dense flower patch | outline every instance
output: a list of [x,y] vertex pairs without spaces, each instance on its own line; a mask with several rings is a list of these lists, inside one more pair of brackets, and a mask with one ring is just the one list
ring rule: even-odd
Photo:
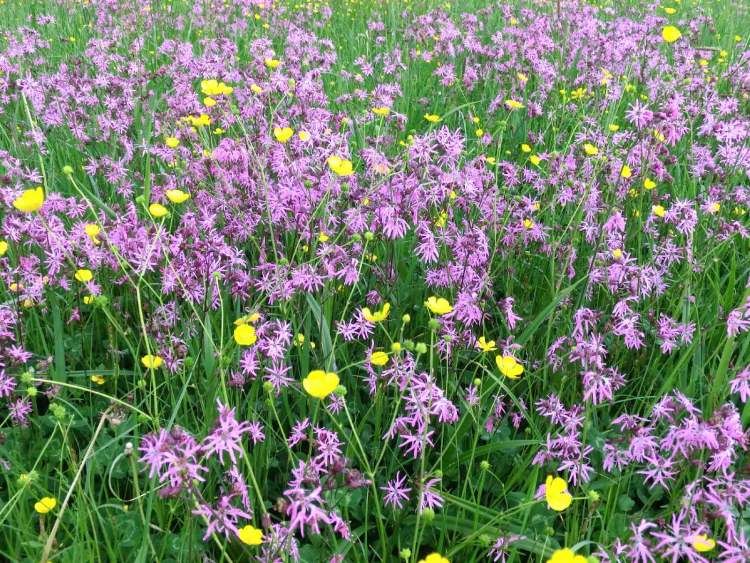
[[138,2],[48,0],[21,6],[0,3],[0,461],[0,558],[15,561],[408,561],[412,563],[546,561],[553,563],[750,560],[750,472],[747,458],[750,386],[750,61],[748,9],[703,2],[632,3],[584,2],[187,0]]

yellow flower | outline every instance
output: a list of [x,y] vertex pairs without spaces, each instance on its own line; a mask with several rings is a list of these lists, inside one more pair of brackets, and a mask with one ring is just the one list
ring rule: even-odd
[[567,484],[564,479],[550,475],[548,475],[546,479],[545,488],[545,498],[550,508],[559,512],[563,511],[569,507],[572,502],[572,495],[567,490]]
[[582,555],[577,555],[569,548],[563,548],[565,549],[560,549],[553,552],[552,557],[548,559],[547,563],[587,563],[587,558]]
[[160,356],[156,355],[146,354],[141,359],[143,366],[149,369],[157,369],[163,364],[163,360]]
[[236,343],[241,346],[251,346],[257,341],[257,337],[255,328],[248,324],[243,323],[238,325],[234,330],[233,336]]
[[39,210],[43,206],[45,199],[44,191],[42,187],[38,187],[33,189],[25,190],[20,196],[13,200],[12,205],[17,209],[25,213],[31,213]]
[[709,214],[714,214],[719,212],[721,207],[720,203],[716,202],[714,202],[709,205],[708,210]]
[[93,278],[93,274],[91,270],[87,269],[78,269],[75,273],[74,277],[78,282],[85,283],[91,281]]
[[353,173],[353,169],[352,162],[348,160],[341,158],[337,156],[330,156],[327,160],[327,164],[332,171],[339,176],[343,176],[345,177],[350,175]]
[[486,340],[484,335],[477,340],[477,345],[481,350],[483,352],[490,352],[496,350],[496,342],[493,340]]
[[433,313],[441,316],[449,313],[454,309],[447,299],[441,297],[431,296],[423,304]]
[[532,147],[528,144],[525,143],[521,145],[521,151],[525,153],[529,153],[532,152]]
[[615,124],[610,124],[608,127],[609,131],[614,132],[615,132],[619,131],[620,127],[619,125]]
[[207,80],[201,80],[201,92],[208,96],[231,95],[233,92],[233,88],[225,84],[214,79]]
[[655,188],[657,184],[652,180],[649,178],[645,178],[643,184],[644,189],[649,190],[651,190]]
[[149,212],[152,216],[156,218],[160,218],[165,216],[169,213],[166,207],[161,204],[157,203],[153,203],[148,207]]
[[479,128],[475,130],[475,133],[476,137],[480,138],[484,136],[484,130],[480,128]]
[[261,545],[263,541],[263,535],[261,530],[256,528],[251,525],[247,525],[238,530],[238,536],[241,541],[246,544],[254,546]]
[[3,240],[0,240],[0,257],[4,256],[7,252],[9,246],[7,242]]
[[34,508],[37,513],[42,514],[47,514],[55,508],[57,504],[57,500],[52,497],[44,497],[34,504]]
[[385,365],[388,361],[388,353],[381,351],[377,351],[370,354],[369,360],[371,364],[377,366],[381,366]]
[[434,552],[425,557],[417,563],[450,563],[450,560],[444,557],[440,553]]
[[583,146],[584,151],[586,155],[590,156],[594,156],[598,154],[599,150],[596,146],[590,143],[585,143]]
[[256,84],[252,84],[250,87],[251,91],[256,94],[261,94],[263,91],[261,87]]
[[390,108],[386,107],[374,107],[370,110],[376,115],[382,117],[387,116],[390,112]]
[[166,196],[172,203],[179,204],[185,202],[192,196],[188,193],[178,189],[170,189],[165,192]]
[[198,116],[188,116],[184,119],[189,122],[192,126],[197,127],[201,127],[205,126],[210,125],[211,121],[210,117],[206,114],[201,114]]
[[97,224],[92,223],[88,223],[84,225],[84,231],[86,235],[90,238],[90,240],[96,244],[100,243],[99,239],[97,238],[100,233],[101,229]]
[[257,322],[260,318],[260,313],[256,311],[244,316],[239,318],[234,321],[234,325],[237,326],[247,323],[253,323]]
[[515,100],[511,99],[507,99],[505,102],[509,109],[515,110],[519,109],[523,109],[525,106],[522,102]]
[[103,385],[105,382],[104,376],[97,374],[90,376],[90,381],[98,385]]
[[484,159],[489,165],[493,165],[496,164],[496,158],[494,157],[489,156],[485,156]]
[[180,143],[179,139],[175,137],[166,137],[165,140],[165,144],[170,148],[176,148]]
[[91,304],[94,300],[94,296],[92,295],[87,295],[83,297],[83,303],[87,305]]
[[275,127],[273,130],[273,134],[277,141],[283,144],[285,143],[293,136],[294,132],[292,128],[288,127]]
[[704,534],[693,535],[691,543],[695,550],[702,553],[710,551],[714,549],[716,545],[716,541]]
[[281,65],[281,61],[276,59],[270,58],[266,58],[264,62],[267,67],[271,69],[274,69]]
[[322,231],[318,234],[318,241],[321,242],[326,242],[330,239],[329,235]]
[[206,107],[210,108],[216,105],[217,103],[215,99],[207,96],[203,99],[203,103]]
[[506,377],[513,379],[517,379],[524,371],[524,367],[512,356],[502,355],[504,356],[498,355],[496,358],[496,364],[501,373]]
[[623,258],[623,253],[621,249],[613,249],[611,252],[612,256],[615,260],[619,260]]
[[311,137],[310,133],[306,131],[300,131],[298,134],[299,139],[304,142],[308,141]]
[[671,7],[665,7],[663,8],[666,14],[670,15],[674,15],[677,11],[675,8]]
[[434,114],[424,114],[424,119],[431,123],[435,123],[439,122],[441,119],[440,115]]
[[517,79],[522,82],[527,82],[528,80],[528,76],[523,73],[519,72],[516,75]]
[[533,165],[538,166],[541,162],[541,158],[537,155],[531,155],[529,158],[530,161]]
[[528,230],[532,229],[534,227],[534,223],[532,219],[526,218],[523,222],[524,228]]
[[665,42],[669,43],[673,43],[679,40],[682,34],[678,28],[669,24],[662,29],[662,37]]
[[390,303],[385,303],[381,309],[373,313],[370,309],[366,307],[362,309],[363,317],[369,322],[374,323],[381,322],[387,319],[390,311],[391,307]]
[[631,168],[627,165],[623,165],[623,166],[620,172],[620,176],[623,178],[627,179],[631,177],[632,176],[632,172]]
[[654,205],[653,204],[652,209],[653,214],[660,218],[665,216],[666,211],[664,207],[660,205]]
[[333,372],[326,372],[323,370],[314,370],[309,373],[307,377],[302,380],[304,390],[311,396],[318,399],[324,399],[334,391],[339,384],[339,378],[337,374]]

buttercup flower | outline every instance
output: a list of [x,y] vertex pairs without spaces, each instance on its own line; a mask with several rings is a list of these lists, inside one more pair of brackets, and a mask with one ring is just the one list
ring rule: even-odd
[[20,196],[13,200],[12,204],[17,209],[25,213],[30,213],[38,211],[43,205],[45,201],[45,195],[42,187],[37,187],[37,188],[25,190]]
[[343,159],[337,156],[330,156],[327,160],[327,164],[332,171],[339,176],[350,176],[353,172],[353,166],[351,161]]
[[93,278],[93,274],[91,270],[87,269],[80,269],[76,271],[74,276],[77,281],[84,283],[91,281]]
[[564,479],[550,475],[548,475],[546,479],[545,490],[545,497],[549,507],[556,511],[563,511],[569,507],[572,502],[572,495],[567,490],[567,484]]
[[46,514],[53,510],[57,504],[57,500],[53,497],[44,497],[34,504],[34,508],[37,513],[42,514]]
[[441,297],[431,296],[424,302],[425,306],[434,314],[442,316],[447,314],[453,311],[453,307],[447,299]]
[[163,364],[163,360],[160,356],[156,355],[146,354],[141,359],[141,364],[148,369],[158,369]]
[[178,189],[170,189],[165,192],[166,197],[173,203],[179,204],[184,202],[191,198],[190,194]]
[[274,127],[273,132],[274,136],[278,142],[284,144],[293,136],[294,132],[291,127]]
[[257,342],[257,337],[255,328],[248,324],[242,323],[235,327],[233,335],[236,343],[241,346],[251,346]]
[[667,25],[662,30],[662,37],[665,42],[669,43],[673,43],[679,40],[682,35],[680,31],[677,27],[671,25]]
[[390,311],[391,307],[390,303],[385,303],[381,309],[377,311],[373,312],[367,307],[363,308],[362,311],[364,318],[369,322],[376,323],[381,322],[387,319]]
[[501,373],[505,376],[512,379],[517,379],[524,371],[523,366],[517,362],[517,360],[512,356],[505,355],[501,356],[499,354],[496,358],[496,364]]
[[238,534],[239,539],[244,543],[248,545],[255,546],[263,544],[263,534],[261,530],[256,528],[251,525],[247,525],[239,529]]
[[370,364],[377,366],[382,366],[387,363],[389,358],[387,353],[382,351],[376,351],[371,354],[369,358]]
[[569,548],[566,548],[557,550],[553,553],[551,558],[547,560],[547,563],[587,563],[587,558],[582,555],[578,555]]
[[334,391],[339,384],[339,378],[337,374],[333,372],[326,372],[323,370],[313,370],[303,380],[303,387],[308,394],[313,397],[319,399],[324,399]]

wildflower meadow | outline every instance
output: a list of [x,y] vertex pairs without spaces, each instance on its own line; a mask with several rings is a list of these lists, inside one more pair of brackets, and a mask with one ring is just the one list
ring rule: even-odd
[[750,2],[739,0],[0,0],[0,562],[443,563],[750,562]]

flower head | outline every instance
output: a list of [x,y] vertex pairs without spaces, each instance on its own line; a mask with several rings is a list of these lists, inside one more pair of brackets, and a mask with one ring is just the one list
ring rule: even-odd
[[565,549],[560,549],[553,552],[552,557],[546,563],[587,563],[587,558],[582,555],[578,555],[569,548],[563,548]]
[[17,209],[25,213],[31,213],[39,210],[43,206],[45,199],[44,191],[42,187],[37,187],[37,188],[25,190],[20,196],[13,200],[12,205]]
[[179,204],[184,202],[191,198],[190,194],[181,190],[177,189],[170,189],[165,192],[166,197],[173,203]]
[[238,530],[238,536],[241,541],[245,544],[255,546],[263,544],[263,534],[261,530],[256,528],[251,525],[247,525]]
[[141,360],[143,366],[149,369],[158,369],[162,365],[163,361],[161,357],[157,355],[147,354],[142,357]]
[[317,399],[324,399],[334,391],[339,384],[339,378],[337,374],[333,372],[326,372],[323,370],[313,370],[302,381],[303,387],[308,394]]
[[662,30],[662,37],[665,42],[669,43],[673,43],[679,40],[682,35],[680,31],[677,27],[671,25],[667,25]]
[[74,276],[76,280],[82,283],[87,283],[93,279],[93,274],[91,270],[87,269],[80,269],[76,271]]
[[488,340],[483,336],[477,340],[477,347],[483,352],[489,352],[497,350],[496,344],[495,340]]
[[563,511],[569,507],[572,502],[572,496],[567,490],[567,484],[565,480],[559,477],[553,477],[552,475],[548,475],[546,479],[545,490],[545,497],[549,507],[558,512]]
[[351,161],[343,159],[337,156],[330,156],[327,160],[327,164],[332,171],[339,176],[350,176],[353,172],[353,166]]
[[46,514],[53,510],[57,504],[57,500],[53,497],[44,497],[34,504],[34,508],[37,513],[42,514]]
[[437,552],[433,552],[425,557],[425,558],[419,561],[419,563],[450,563],[450,560],[443,556]]
[[233,335],[236,343],[241,346],[250,346],[256,343],[257,339],[256,330],[251,324],[241,323],[235,327]]
[[290,127],[274,127],[273,132],[275,138],[279,142],[283,144],[287,142],[294,134],[294,130]]
[[388,361],[388,353],[381,351],[377,351],[370,354],[369,360],[371,364],[377,366],[381,366],[385,365]]
[[524,367],[520,364],[517,361],[513,356],[505,355],[498,355],[496,358],[497,367],[504,376],[513,379],[517,379],[524,371]]
[[710,551],[714,549],[716,545],[716,541],[708,536],[704,534],[698,534],[689,539],[694,549],[699,552],[702,553]]
[[446,299],[441,297],[431,296],[423,304],[434,314],[442,316],[452,312],[453,308],[449,301]]
[[365,319],[369,322],[374,323],[381,322],[387,319],[390,311],[391,307],[390,303],[385,303],[381,309],[377,311],[373,312],[368,308],[366,307],[362,309],[362,313]]
[[168,209],[163,205],[158,203],[153,203],[149,205],[148,211],[151,215],[156,218],[161,218],[165,216],[169,213]]

